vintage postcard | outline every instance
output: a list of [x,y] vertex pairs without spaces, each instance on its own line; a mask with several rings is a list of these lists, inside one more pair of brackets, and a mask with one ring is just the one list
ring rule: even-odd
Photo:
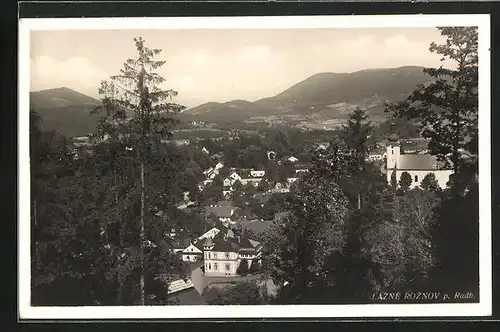
[[19,65],[19,314],[21,319],[158,319],[488,316],[491,312],[490,28],[490,15],[388,15],[366,16],[20,19]]

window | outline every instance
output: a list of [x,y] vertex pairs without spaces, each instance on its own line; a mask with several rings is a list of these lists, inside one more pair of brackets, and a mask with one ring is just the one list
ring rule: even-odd
[[213,258],[216,259],[217,259],[217,253],[214,252],[213,254]]
[[211,270],[211,263],[208,263],[208,269]]
[[230,254],[228,253],[226,253],[226,259],[230,259]]
[[230,264],[225,264],[225,267],[226,271],[230,271]]
[[218,270],[218,264],[216,263],[214,263],[214,270]]
[[415,175],[415,182],[418,182],[418,175]]
[[391,149],[391,153],[394,154],[394,149]]
[[210,259],[211,258],[210,253],[209,251],[208,253],[208,258]]

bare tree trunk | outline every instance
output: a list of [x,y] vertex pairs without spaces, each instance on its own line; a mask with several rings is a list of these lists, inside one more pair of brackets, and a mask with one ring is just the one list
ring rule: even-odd
[[38,260],[38,250],[36,234],[37,222],[37,209],[36,200],[34,197],[33,202],[33,214],[34,228],[32,224],[31,231],[31,241],[32,247],[31,245],[32,250],[31,252],[36,258],[37,262]]
[[33,211],[34,225],[37,226],[37,212],[36,199],[34,199],[33,202]]
[[144,163],[145,162],[141,161],[141,223],[140,240],[141,262],[141,274],[140,278],[141,298],[141,305],[145,305],[145,278],[144,273],[145,275],[144,266],[144,235],[145,229],[144,225],[145,209],[145,201],[144,168]]
[[358,206],[358,210],[361,210],[361,199],[359,191],[357,197]]
[[141,165],[141,225],[140,238],[141,272],[140,280],[141,296],[141,305],[145,305],[145,267],[144,261],[145,227],[144,223],[145,213],[145,194],[144,171],[144,152],[146,136],[147,134],[145,124],[145,111],[143,105],[143,99],[145,90],[144,81],[145,72],[143,64],[142,69],[139,75],[139,81],[138,85],[140,92],[140,109],[141,131],[141,139],[142,143],[140,149],[140,153],[139,153]]
[[115,168],[114,173],[114,179],[115,195],[115,201],[117,205],[118,203],[118,194],[117,177],[117,173]]

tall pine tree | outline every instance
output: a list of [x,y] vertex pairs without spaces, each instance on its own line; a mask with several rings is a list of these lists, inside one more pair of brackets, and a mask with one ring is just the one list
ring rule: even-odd
[[[146,288],[145,281],[148,269],[145,265],[148,259],[146,255],[153,256],[159,252],[167,256],[169,251],[152,241],[152,235],[146,228],[147,223],[146,219],[152,220],[153,200],[163,194],[155,192],[154,183],[146,184],[148,167],[157,158],[154,154],[162,149],[162,142],[171,135],[171,130],[176,122],[175,117],[184,107],[172,101],[177,94],[175,90],[165,90],[161,85],[166,81],[156,71],[164,65],[166,61],[159,61],[155,59],[162,50],[146,47],[144,40],[140,37],[134,39],[137,52],[136,57],[128,59],[124,64],[118,75],[112,76],[110,80],[101,84],[102,105],[99,110],[102,116],[99,128],[99,135],[102,139],[111,137],[112,142],[117,142],[116,146],[122,151],[131,151],[129,155],[134,163],[138,164],[139,170],[140,213],[137,240],[137,251],[130,251],[128,257],[133,257],[124,265],[135,271],[139,270],[139,284],[140,304],[144,305],[146,301]],[[151,280],[164,279],[168,282],[164,272],[171,264],[166,262],[162,267],[155,266],[150,259],[150,270],[154,270]],[[115,167],[117,163],[112,163],[111,167]],[[167,257],[161,258],[168,261]]]

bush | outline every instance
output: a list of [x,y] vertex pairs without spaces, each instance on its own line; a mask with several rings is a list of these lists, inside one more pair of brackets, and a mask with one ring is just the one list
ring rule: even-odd
[[258,261],[254,261],[250,266],[249,272],[252,274],[258,272],[260,269],[260,263]]
[[207,287],[203,294],[204,297],[207,304],[216,305],[244,305],[263,304],[263,299],[261,296],[260,290],[258,285],[252,282],[242,282],[234,286],[226,287],[221,289],[213,287],[214,288]]
[[240,263],[236,271],[238,275],[245,276],[247,275],[249,271],[249,267],[248,260],[244,259],[240,262]]

